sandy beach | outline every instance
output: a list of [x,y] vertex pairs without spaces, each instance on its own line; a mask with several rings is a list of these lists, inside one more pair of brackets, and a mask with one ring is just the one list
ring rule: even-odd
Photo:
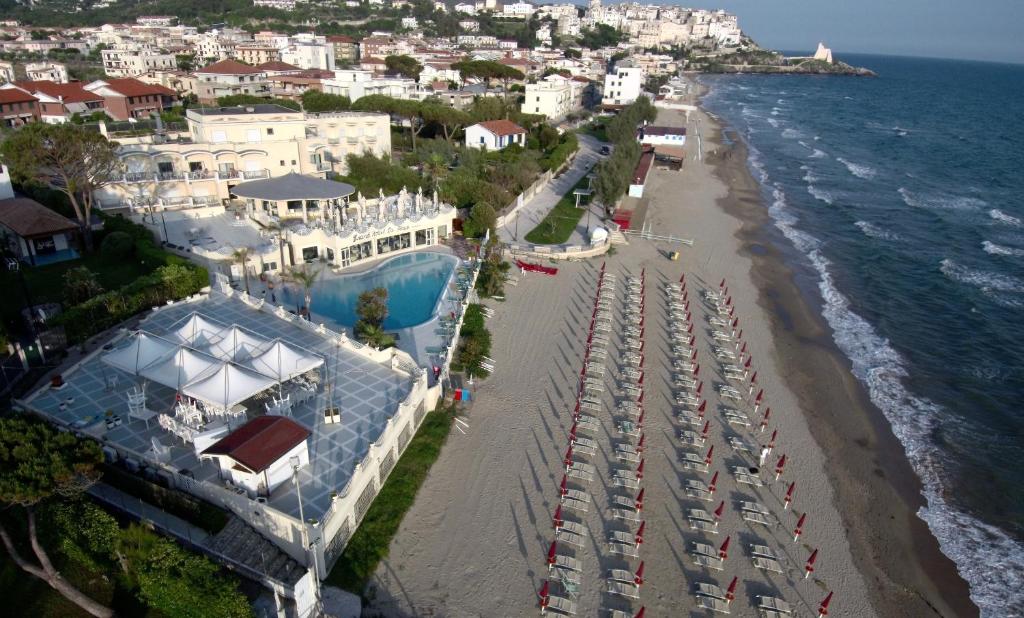
[[[606,270],[618,276],[615,329],[620,331],[625,277],[646,273],[644,542],[636,560],[611,557],[605,543],[610,531],[632,529],[608,516],[611,495],[628,493],[611,486],[616,399],[621,338],[614,334],[606,365],[604,412],[593,412],[600,419],[596,455],[577,457],[595,466],[594,481],[572,485],[592,495],[587,513],[563,515],[587,528],[583,547],[558,546],[583,562],[577,616],[609,615],[603,609],[646,610],[648,616],[703,616],[692,591],[699,581],[725,586],[739,578],[731,614],[754,617],[758,594],[784,598],[799,615],[817,615],[818,604],[832,590],[831,616],[976,616],[965,585],[914,512],[919,505],[916,480],[888,425],[870,403],[832,343],[819,315],[802,297],[776,248],[756,182],[748,175],[743,145],[722,146],[718,126],[700,111],[690,118],[691,137],[699,125],[706,155],[702,163],[694,157],[697,139],[687,140],[688,157],[682,171],[654,170],[638,212],[660,233],[695,239],[692,247],[634,239],[606,258]],[[538,614],[537,592],[549,573],[546,565],[569,431],[601,259],[559,264],[558,276],[528,275],[506,290],[507,302],[489,304],[497,313],[489,323],[497,369],[492,377],[477,384],[465,434],[455,431],[427,479],[367,592],[372,601],[367,616],[522,616]],[[686,274],[711,432],[699,455],[714,445],[715,460],[707,474],[683,469],[678,432],[685,428],[676,420],[671,383],[666,283]],[[759,432],[752,397],[728,405],[750,413],[750,429],[726,424],[716,386],[725,381],[712,352],[711,306],[701,300],[702,289],[715,289],[725,277],[758,381],[772,412],[767,431]],[[760,472],[763,488],[737,484],[730,467],[756,465],[756,456],[733,451],[726,439],[731,436],[759,446],[775,428],[779,435],[767,469],[784,453],[788,461],[779,482],[770,469]],[[607,568],[635,568],[642,559],[646,569],[639,600],[630,602],[603,592]],[[721,572],[696,566],[689,554],[694,541],[718,547],[729,536],[732,548]],[[713,510],[723,500],[726,506],[716,535],[690,529],[686,509]],[[720,474],[714,502],[691,501],[683,491],[685,480],[708,480],[716,469]],[[779,559],[783,573],[766,573],[751,564],[750,544],[766,545]],[[750,500],[766,506],[777,525],[763,526],[744,522],[737,504]],[[658,124],[683,125],[683,115],[662,111]],[[813,550],[819,551],[813,574],[805,580],[804,565]],[[794,543],[793,527],[806,512],[803,536]],[[795,483],[792,508],[782,508],[788,484]],[[665,259],[668,249],[683,253],[677,263]]]

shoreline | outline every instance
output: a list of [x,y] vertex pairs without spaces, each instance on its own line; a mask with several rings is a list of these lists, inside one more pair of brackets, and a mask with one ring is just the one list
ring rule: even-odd
[[[768,316],[779,365],[786,368],[783,378],[796,395],[810,431],[823,452],[827,452],[825,471],[833,488],[857,568],[869,583],[870,604],[883,616],[979,616],[979,610],[970,599],[968,584],[958,573],[955,563],[941,552],[936,538],[916,513],[925,503],[921,482],[911,467],[904,449],[881,411],[870,401],[866,386],[853,376],[849,361],[832,340],[831,329],[821,315],[822,300],[798,284],[793,268],[788,265],[784,240],[776,231],[763,201],[762,189],[747,167],[747,145],[740,134],[729,133],[730,144],[723,145],[724,121],[700,107],[713,131],[711,142],[721,153],[707,157],[716,177],[728,187],[728,195],[718,200],[719,208],[742,224],[735,236],[740,245],[740,255],[751,261],[751,278],[759,293],[758,303]],[[854,414],[835,414],[835,410],[850,411]]]

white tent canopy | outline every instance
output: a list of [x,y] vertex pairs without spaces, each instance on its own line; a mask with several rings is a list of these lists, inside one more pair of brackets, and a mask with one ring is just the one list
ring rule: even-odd
[[138,375],[158,383],[178,389],[187,384],[216,370],[222,363],[214,358],[186,347],[179,347],[176,352],[167,359],[153,363],[139,371]]
[[128,345],[124,346],[104,355],[102,359],[107,364],[131,374],[138,374],[141,370],[150,365],[170,357],[178,348],[178,344],[142,332],[133,335]]
[[321,357],[301,351],[279,340],[275,340],[267,349],[247,362],[245,366],[249,367],[263,375],[269,376],[279,381],[286,381],[322,365],[325,361]]
[[181,391],[186,395],[222,409],[227,409],[274,385],[276,380],[230,363],[223,363],[220,368],[210,375],[199,379],[185,386]]
[[208,352],[213,355],[224,360],[241,361],[258,355],[260,351],[267,348],[270,342],[266,339],[259,337],[237,326],[231,326],[221,329],[217,334],[216,341],[208,347]]
[[206,347],[219,339],[218,333],[225,329],[224,325],[213,322],[205,318],[200,314],[193,312],[182,321],[178,327],[168,333],[168,338],[179,341],[195,348]]

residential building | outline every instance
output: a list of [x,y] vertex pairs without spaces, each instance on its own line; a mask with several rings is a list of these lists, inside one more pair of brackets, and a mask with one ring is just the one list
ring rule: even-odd
[[22,197],[14,197],[8,169],[5,165],[0,168],[0,243],[0,247],[14,255],[18,259],[30,265],[42,265],[79,257],[73,246],[75,235],[79,227],[77,223],[31,199]]
[[233,41],[226,37],[222,37],[219,32],[214,31],[201,35],[193,41],[192,46],[197,62],[209,63],[234,57],[236,42]]
[[269,87],[266,73],[254,67],[230,59],[216,62],[194,72],[196,79],[196,93],[200,103],[211,104],[221,97],[237,95],[248,95],[264,97],[269,97]]
[[357,62],[359,55],[359,44],[351,37],[343,35],[326,36],[326,39],[334,47],[334,56],[336,65],[347,65]]
[[300,33],[289,37],[286,47],[281,48],[281,61],[294,65],[302,69],[316,69],[333,70],[335,66],[334,45],[328,42],[325,36],[319,36],[309,33]]
[[623,106],[633,103],[641,95],[643,84],[643,71],[640,67],[634,66],[627,61],[620,61],[611,71],[605,75],[602,104],[606,106]]
[[275,8],[276,9],[290,11],[295,9],[296,4],[296,0],[253,0],[253,5],[257,7]]
[[500,150],[512,144],[525,145],[526,130],[518,125],[508,120],[500,119],[478,123],[465,128],[465,142],[467,147],[491,150]]
[[683,127],[675,127],[646,125],[637,130],[637,140],[642,144],[657,146],[669,146],[684,147],[686,138],[686,129]]
[[470,15],[475,15],[477,11],[475,5],[470,3],[461,3],[453,5],[453,12],[460,13]]
[[400,99],[416,99],[419,92],[416,81],[410,78],[383,76],[378,76],[367,70],[346,70],[335,70],[335,78],[322,81],[322,88],[325,93],[345,96],[354,101],[367,95],[378,94]]
[[416,17],[402,17],[400,23],[401,27],[405,29],[414,29],[419,26],[418,21]]
[[534,6],[527,2],[517,1],[502,5],[502,16],[507,17],[522,18],[526,18],[533,14],[536,10]]
[[546,80],[533,84],[526,84],[524,100],[521,106],[521,112],[531,114],[541,114],[552,120],[557,120],[582,107],[582,87],[570,80],[562,78],[554,80]]
[[141,26],[164,28],[168,28],[176,25],[177,21],[177,17],[173,16],[140,16],[136,19],[136,23]]
[[66,122],[76,113],[82,116],[87,116],[95,112],[104,110],[105,101],[102,96],[86,90],[80,82],[66,83],[56,83],[52,81],[20,81],[12,84],[8,84],[0,88],[16,87],[36,97],[39,102],[40,114],[40,119],[44,122],[56,124]]
[[478,32],[480,27],[479,22],[471,19],[463,20],[458,22],[459,27],[463,30],[469,32]]
[[27,63],[25,68],[28,80],[33,81],[39,81],[43,80],[58,83],[67,83],[69,80],[68,68],[64,64],[53,62],[39,62],[37,63]]
[[233,58],[241,62],[254,66],[266,63],[280,60],[280,50],[275,47],[258,43],[245,43],[236,45],[233,50]]
[[16,78],[13,63],[5,61],[0,61],[0,83],[14,82]]
[[156,70],[177,69],[176,57],[172,54],[164,53],[153,47],[132,43],[118,44],[101,52],[105,75],[112,78],[135,77]]
[[40,120],[39,102],[36,97],[17,87],[0,89],[0,126],[7,128],[14,128],[22,126],[28,123]]
[[97,193],[97,200],[110,208],[130,206],[136,207],[192,208],[202,206],[219,206],[231,197],[234,187],[243,181],[282,176],[290,172],[322,176],[329,171],[345,173],[345,156],[368,152],[378,156],[391,154],[390,119],[386,114],[350,112],[309,115],[273,104],[258,104],[241,107],[190,108],[186,113],[187,130],[180,136],[170,135],[156,139],[152,136],[119,138],[120,153],[126,172],[123,180],[106,186]]
[[133,78],[115,79],[97,80],[86,85],[83,89],[103,97],[105,110],[108,116],[116,120],[145,119],[181,103],[175,91],[159,85],[149,84]]

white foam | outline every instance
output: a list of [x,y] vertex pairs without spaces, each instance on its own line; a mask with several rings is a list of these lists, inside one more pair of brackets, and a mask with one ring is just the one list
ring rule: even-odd
[[912,207],[939,210],[972,211],[977,210],[987,205],[985,201],[978,198],[940,194],[914,193],[903,187],[899,187],[897,191],[907,205]]
[[[774,183],[769,213],[775,221],[775,225],[809,260],[819,274],[819,289],[824,300],[823,315],[833,331],[833,338],[839,348],[852,362],[852,374],[867,385],[871,400],[883,412],[908,455],[908,459],[923,484],[923,493],[927,504],[918,513],[939,541],[941,550],[955,562],[962,577],[969,583],[971,600],[981,608],[982,618],[1023,617],[1021,592],[1024,588],[1024,546],[1004,533],[949,505],[944,498],[942,462],[945,456],[932,442],[933,432],[946,414],[941,407],[906,390],[902,382],[909,375],[901,357],[870,323],[850,309],[849,302],[835,286],[829,270],[830,262],[820,253],[818,240],[796,228],[797,217],[787,209],[784,191]],[[867,233],[868,224],[859,227]]]
[[834,197],[830,192],[810,183],[807,187],[808,193],[818,200],[830,205],[834,204]]
[[779,122],[776,118],[770,117],[766,119],[769,124],[774,128],[776,128],[779,126]]
[[998,209],[993,209],[989,211],[989,216],[993,219],[1001,223],[1017,227],[1024,225],[1021,219],[1005,213]]
[[873,238],[892,241],[896,241],[901,240],[900,236],[894,232],[886,230],[866,221],[856,221],[854,225],[860,229],[864,235]]
[[875,169],[867,165],[854,163],[837,156],[837,160],[845,165],[845,166],[851,174],[859,178],[867,180],[873,179],[877,174]]
[[969,268],[947,258],[941,261],[939,270],[951,280],[978,288],[987,293],[996,292],[1024,293],[1024,280],[1000,273]]
[[782,131],[781,136],[786,139],[796,139],[804,136],[800,131],[791,128],[787,128]]
[[1014,248],[996,244],[990,241],[986,240],[982,242],[982,247],[985,252],[993,255],[1014,256],[1024,256],[1024,249]]

